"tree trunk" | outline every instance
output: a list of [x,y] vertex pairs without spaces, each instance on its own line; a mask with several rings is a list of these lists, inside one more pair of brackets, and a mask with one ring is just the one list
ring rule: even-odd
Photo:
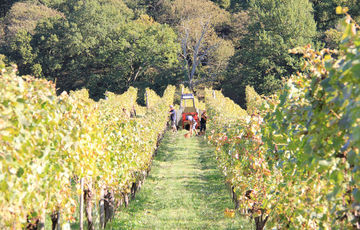
[[91,188],[87,188],[89,189],[84,190],[84,195],[85,207],[85,211],[88,223],[88,230],[95,230],[93,221],[92,212],[92,200],[93,194],[91,190]]
[[146,171],[146,177],[148,177],[151,170],[151,165],[149,165],[148,169]]
[[124,203],[123,199],[118,199],[116,200],[115,201],[115,209],[119,209],[118,208],[122,207],[123,203]]
[[263,219],[263,214],[261,214],[261,216],[253,218],[255,219],[256,230],[263,230],[268,219],[268,216],[265,217],[265,219]]
[[104,198],[105,198],[104,200],[105,218],[105,223],[104,227],[106,227],[107,222],[111,220],[113,218],[115,209],[115,203],[114,196],[112,191],[108,190]]
[[123,194],[125,207],[128,207],[129,201],[128,194],[124,193]]
[[237,196],[234,190],[234,188],[232,185],[231,189],[232,193],[232,197],[233,201],[235,204],[235,208],[236,210],[239,209],[239,202],[237,198]]
[[144,171],[142,171],[141,174],[141,176],[138,182],[138,185],[137,190],[140,191],[145,179]]
[[82,230],[83,230],[83,215],[84,199],[84,193],[83,195],[84,187],[84,178],[81,178],[80,181],[81,192],[80,196],[80,200],[79,203],[80,201],[79,220],[79,229]]
[[60,212],[58,211],[54,211],[51,215],[52,226],[52,230],[57,230],[59,227],[60,216]]
[[104,229],[105,227],[105,203],[104,205],[105,201],[105,190],[103,189],[102,188],[100,193],[99,210],[100,226],[101,229]]
[[135,181],[132,185],[131,190],[131,199],[132,201],[135,197],[137,190],[137,184]]

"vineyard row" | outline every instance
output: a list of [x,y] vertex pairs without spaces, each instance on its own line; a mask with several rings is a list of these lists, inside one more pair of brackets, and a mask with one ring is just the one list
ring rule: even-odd
[[[43,223],[46,216],[50,214],[55,227],[61,214],[62,223],[67,224],[75,219],[79,205],[79,197],[84,198],[84,206],[89,229],[95,229],[94,224],[99,222],[102,228],[113,214],[114,208],[122,204],[126,205],[141,185],[150,169],[153,157],[166,126],[168,118],[167,113],[168,105],[173,103],[175,87],[169,85],[162,98],[147,88],[148,109],[136,104],[137,89],[130,87],[128,91],[121,95],[106,93],[106,99],[96,102],[90,99],[87,90],[82,90],[57,96],[54,85],[46,80],[17,76],[9,67],[0,77],[0,193],[0,229],[15,229],[37,227]],[[94,203],[99,210],[99,221],[92,216]]]
[[251,216],[255,222],[257,229],[282,229],[360,229],[360,78],[360,40],[359,27],[348,17],[343,25],[345,30],[339,52],[326,49],[319,51],[312,50],[309,46],[289,51],[300,54],[306,59],[305,73],[292,76],[284,85],[283,89],[271,97],[260,97],[251,86],[246,88],[247,111],[242,109],[218,91],[206,90],[206,106],[209,116],[209,129],[208,138],[216,148],[216,157],[230,187],[238,210],[243,214]]

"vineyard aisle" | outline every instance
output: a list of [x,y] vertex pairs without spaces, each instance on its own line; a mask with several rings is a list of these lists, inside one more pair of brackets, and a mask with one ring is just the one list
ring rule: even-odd
[[118,212],[112,223],[106,229],[251,229],[248,221],[243,218],[237,216],[232,219],[224,216],[224,212],[225,208],[233,208],[233,204],[221,173],[216,167],[213,148],[209,147],[202,137],[194,137],[190,139],[185,139],[183,131],[176,134],[167,132],[159,148],[158,154],[155,158],[153,163],[152,170],[143,187],[134,200],[130,203],[129,207]]

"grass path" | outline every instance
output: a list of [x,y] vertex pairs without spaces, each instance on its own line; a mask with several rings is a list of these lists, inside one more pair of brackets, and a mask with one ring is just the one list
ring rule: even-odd
[[153,163],[152,170],[143,187],[134,200],[132,200],[128,208],[122,210],[117,213],[113,221],[107,227],[107,229],[251,229],[248,221],[237,216],[231,219],[224,216],[224,212],[225,208],[233,208],[233,204],[224,182],[224,178],[216,167],[216,162],[214,158],[213,151],[201,137],[195,137],[185,140],[183,131],[176,134],[168,132],[165,136],[159,148],[158,154],[155,158]]

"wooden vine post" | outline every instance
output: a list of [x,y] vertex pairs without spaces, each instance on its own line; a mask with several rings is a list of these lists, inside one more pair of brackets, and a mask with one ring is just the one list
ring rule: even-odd
[[84,180],[82,177],[80,180],[81,193],[80,194],[80,215],[79,226],[80,230],[83,230],[83,217],[84,201],[84,193],[83,195],[84,187]]
[[105,228],[105,209],[104,204],[105,196],[105,192],[103,188],[102,188],[100,192],[100,200],[99,204],[100,212],[100,228],[103,229]]

